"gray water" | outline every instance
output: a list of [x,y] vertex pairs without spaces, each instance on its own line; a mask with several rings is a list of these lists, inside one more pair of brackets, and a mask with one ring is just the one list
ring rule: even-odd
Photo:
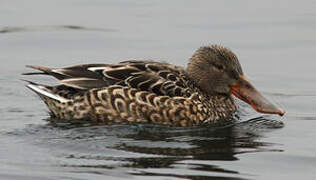
[[[236,1],[201,1],[105,0],[27,0],[0,0],[0,84],[0,179],[46,180],[59,179],[195,179],[316,179],[316,115],[315,110],[316,90],[315,77],[316,29],[316,4],[315,0],[289,1],[275,0],[257,1],[244,0]],[[48,121],[49,116],[46,108],[36,95],[24,87],[22,72],[29,71],[23,66],[30,64],[60,67],[83,63],[111,63],[131,59],[151,59],[185,66],[188,59],[197,48],[209,44],[220,44],[230,48],[238,55],[246,75],[265,96],[286,110],[287,114],[283,117],[269,115],[263,116],[255,112],[247,105],[240,103],[240,122],[233,126],[218,128],[199,127],[195,128],[169,128],[157,126],[136,125],[122,126],[92,126],[65,124],[53,124]],[[54,84],[55,80],[45,77],[33,77],[32,80]]]

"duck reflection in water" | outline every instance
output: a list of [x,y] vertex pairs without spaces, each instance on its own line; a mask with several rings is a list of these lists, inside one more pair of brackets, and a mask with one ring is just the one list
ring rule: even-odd
[[[280,153],[281,149],[275,149],[272,143],[261,141],[262,133],[268,130],[272,130],[283,126],[280,121],[275,121],[261,117],[249,120],[239,123],[239,122],[225,126],[219,127],[208,127],[210,126],[191,128],[185,128],[167,127],[156,125],[141,124],[133,125],[100,126],[79,128],[77,131],[73,126],[68,130],[75,134],[81,135],[84,131],[86,137],[92,138],[97,136],[98,144],[105,144],[108,148],[116,150],[122,153],[125,152],[134,154],[135,155],[114,156],[106,154],[93,156],[93,153],[86,156],[78,156],[75,154],[69,158],[92,160],[98,160],[98,165],[87,165],[83,164],[79,167],[88,167],[93,168],[93,172],[97,168],[115,169],[119,167],[137,169],[137,173],[133,172],[128,172],[132,174],[144,176],[164,176],[188,178],[193,179],[206,178],[219,178],[231,179],[226,176],[232,176],[234,180],[241,172],[223,167],[218,161],[237,161],[239,154],[259,152],[275,151]],[[165,173],[164,170],[152,172],[146,169],[165,169],[163,168],[174,169],[186,169],[202,171],[208,175],[182,175],[176,172],[172,173]],[[103,135],[104,137],[115,136],[111,141],[112,146],[109,146],[109,140],[102,140]],[[121,162],[117,165],[109,165],[109,161]],[[81,140],[85,143],[85,137]],[[219,173],[223,173],[223,178]],[[76,141],[79,139],[75,137]]]

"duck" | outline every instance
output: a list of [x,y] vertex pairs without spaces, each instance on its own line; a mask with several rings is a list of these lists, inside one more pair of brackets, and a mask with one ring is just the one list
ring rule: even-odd
[[248,103],[255,111],[262,113],[284,115],[285,111],[272,103],[267,99],[252,85],[244,74],[237,56],[228,48],[218,45],[201,46],[189,60],[186,68],[168,63],[149,60],[130,60],[112,64],[84,64],[61,68],[50,68],[42,66],[28,65],[26,66],[38,71],[25,73],[22,75],[51,75],[59,81],[58,85],[50,86],[28,81],[27,87],[36,93],[46,104],[52,117],[68,121],[82,120],[105,125],[140,123],[156,124],[170,126],[193,126],[214,124],[232,116],[237,110],[236,98]]

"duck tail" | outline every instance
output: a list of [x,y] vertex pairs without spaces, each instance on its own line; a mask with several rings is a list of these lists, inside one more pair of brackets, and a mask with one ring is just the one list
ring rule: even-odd
[[47,67],[41,66],[30,65],[26,65],[26,67],[38,70],[41,72],[36,72],[24,73],[21,75],[35,75],[39,74],[48,75],[52,73],[52,69]]
[[62,103],[67,101],[69,100],[53,92],[51,87],[39,84],[30,81],[24,80],[29,83],[25,86],[30,89],[39,95],[44,101],[48,99],[58,101],[56,102]]
[[60,80],[64,79],[69,76],[62,73],[64,72],[60,72],[55,69],[56,68],[51,68],[43,66],[31,65],[26,65],[26,67],[33,69],[38,70],[38,72],[34,72],[22,73],[22,75],[50,75]]

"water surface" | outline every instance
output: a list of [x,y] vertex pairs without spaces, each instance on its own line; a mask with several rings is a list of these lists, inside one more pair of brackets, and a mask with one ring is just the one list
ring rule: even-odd
[[[166,1],[144,0],[136,1],[114,0],[102,1],[96,0],[56,1],[40,0],[5,0],[0,2],[0,59],[1,63],[0,90],[0,179],[130,179],[300,179],[314,179],[316,175],[316,146],[315,139],[316,115],[315,111],[316,89],[315,81],[316,19],[316,4],[313,0],[293,1]],[[158,126],[139,125],[119,126],[100,126],[56,124],[46,121],[49,117],[46,108],[36,95],[25,88],[20,74],[26,71],[25,64],[34,64],[59,67],[83,63],[111,63],[131,59],[152,59],[185,66],[188,59],[197,48],[207,44],[220,44],[230,48],[237,54],[247,76],[260,91],[287,111],[285,117],[271,116],[263,116],[255,112],[247,105],[240,103],[239,121],[235,125],[218,128],[203,127],[191,128],[169,128]],[[55,84],[55,80],[45,77],[35,77],[32,80]]]

